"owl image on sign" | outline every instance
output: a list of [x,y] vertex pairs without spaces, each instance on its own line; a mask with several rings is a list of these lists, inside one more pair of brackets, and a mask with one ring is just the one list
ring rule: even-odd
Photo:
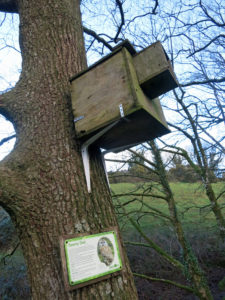
[[112,244],[110,240],[107,237],[103,237],[99,240],[98,245],[98,254],[100,261],[104,263],[108,266],[112,264],[114,257],[114,249]]

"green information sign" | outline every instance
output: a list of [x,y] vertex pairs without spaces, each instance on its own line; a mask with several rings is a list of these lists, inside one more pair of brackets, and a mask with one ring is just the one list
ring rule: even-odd
[[84,283],[88,281],[97,279],[97,278],[122,270],[122,261],[119,249],[119,245],[115,231],[109,231],[105,232],[86,236],[76,237],[64,240],[64,245],[68,277],[69,285],[72,286]]

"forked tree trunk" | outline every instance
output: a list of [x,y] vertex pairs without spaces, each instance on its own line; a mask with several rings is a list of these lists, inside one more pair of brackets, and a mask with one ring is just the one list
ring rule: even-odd
[[133,279],[127,262],[121,275],[68,293],[64,290],[59,250],[59,236],[83,232],[90,235],[93,231],[104,231],[104,228],[117,225],[116,219],[100,158],[99,150],[92,148],[91,153],[91,165],[92,193],[88,194],[84,175],[79,142],[76,138],[71,110],[70,87],[69,78],[86,67],[86,63],[81,26],[79,0],[18,0],[18,7],[20,18],[20,41],[23,61],[21,77],[15,88],[9,92],[0,96],[0,113],[4,114],[14,123],[17,134],[17,139],[14,151],[0,164],[0,204],[10,213],[18,231],[23,251],[28,267],[28,271],[33,299],[86,299],[136,299],[137,297]]

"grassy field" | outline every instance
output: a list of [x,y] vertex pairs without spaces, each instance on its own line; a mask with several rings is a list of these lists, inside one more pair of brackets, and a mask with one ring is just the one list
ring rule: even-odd
[[[216,221],[211,209],[209,201],[205,193],[204,187],[199,183],[176,183],[171,183],[171,187],[174,195],[179,216],[185,229],[192,229],[195,231],[216,231]],[[129,195],[118,197],[121,204],[129,203],[125,207],[127,212],[136,217],[139,217],[140,223],[144,228],[150,230],[158,229],[164,230],[170,225],[164,218],[160,218],[158,214],[152,211],[149,207],[156,209],[167,215],[169,215],[168,205],[166,201],[161,199],[155,198],[148,196],[142,197],[130,196]],[[135,193],[142,193],[144,189],[147,189],[147,183],[143,186],[141,185],[137,191],[137,185],[130,183],[120,183],[116,184],[112,184],[111,187],[113,194],[120,194],[132,192]],[[225,184],[221,182],[213,185],[213,187],[217,195],[224,189]],[[119,219],[121,226],[127,223],[125,227],[127,231],[133,227],[123,219]],[[218,200],[220,204],[225,204],[225,195]],[[154,188],[154,194],[162,194]],[[115,198],[114,202],[117,206],[117,201]],[[225,212],[225,206],[224,208],[224,214]]]
[[[211,290],[215,300],[225,300],[225,288],[222,290],[217,286],[224,276],[225,272],[224,245],[221,241],[215,217],[211,211],[210,204],[203,187],[197,183],[193,184],[189,183],[171,183],[171,187],[175,198],[178,214],[183,226],[184,231],[187,239],[206,275]],[[169,215],[168,205],[165,200],[153,198],[149,196],[142,197],[130,196],[126,195],[119,197],[119,204],[125,204],[126,213],[131,215],[139,224],[148,237],[157,244],[169,254],[182,262],[182,250],[178,241],[176,235],[170,222],[160,217],[155,213],[154,209],[164,214]],[[117,212],[119,223],[126,246],[127,252],[133,272],[147,275],[153,277],[169,279],[187,285],[191,284],[186,277],[151,248],[131,245],[125,242],[147,243],[122,213],[122,209],[118,207],[118,202],[115,197],[114,202]],[[150,299],[196,300],[197,298],[193,294],[189,294],[183,290],[170,285],[156,283],[139,278],[135,278],[139,299],[143,300]],[[141,186],[137,191],[137,185],[128,183],[111,184],[112,194],[135,193],[140,193],[147,189],[147,184]],[[216,183],[213,187],[218,196],[224,188],[224,183]],[[160,196],[160,191],[154,187],[151,191]],[[225,195],[222,196],[219,202],[224,205],[225,201]],[[153,209],[153,210],[146,206],[145,203]]]

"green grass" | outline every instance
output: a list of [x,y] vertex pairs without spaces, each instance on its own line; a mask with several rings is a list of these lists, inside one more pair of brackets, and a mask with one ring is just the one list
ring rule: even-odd
[[[211,210],[210,203],[205,193],[204,187],[199,183],[181,183],[171,183],[170,185],[173,192],[179,217],[185,229],[192,229],[195,231],[216,231],[216,222],[215,217]],[[126,196],[128,195],[119,197],[120,203],[128,203],[125,207],[126,207],[126,212],[136,217],[140,217],[140,223],[143,228],[147,230],[164,230],[170,227],[170,223],[164,220],[164,218],[160,218],[153,214],[151,210],[144,205],[144,203],[158,210],[167,215],[169,215],[168,205],[165,200],[149,197],[149,196],[144,197]],[[113,193],[118,194],[133,192],[140,193],[148,187],[148,183],[144,184],[144,187],[140,186],[139,190],[137,190],[137,185],[130,183],[120,183],[116,184],[112,184],[111,187]],[[220,182],[212,185],[217,196],[224,188],[224,183]],[[119,222],[122,227],[129,231],[133,227],[123,218],[119,218]],[[155,194],[162,195],[162,193],[155,186],[151,191]],[[225,203],[225,194],[219,200],[219,204]],[[115,198],[114,202],[116,206],[118,204]]]
[[[219,237],[219,232],[214,214],[212,213],[209,201],[205,193],[204,187],[199,183],[171,183],[170,186],[173,192],[179,217],[183,227],[186,239],[207,275],[214,294],[223,295],[217,289],[217,282],[223,278],[220,271],[224,264],[224,246]],[[125,195],[119,198],[120,204],[127,204],[125,207],[127,213],[131,214],[137,221],[139,218],[139,224],[146,235],[152,241],[169,255],[175,258],[185,265],[183,258],[182,248],[177,238],[177,235],[171,223],[151,214],[151,210],[145,207],[145,203],[165,214],[169,215],[168,205],[166,201],[148,196],[142,197],[138,197]],[[184,282],[188,285],[184,275],[175,268],[158,253],[153,249],[148,247],[140,246],[141,243],[147,244],[148,243],[138,232],[122,213],[122,208],[119,209],[117,199],[113,198],[117,213],[120,227],[122,230],[123,239],[126,243],[126,248],[131,267],[133,272],[148,275],[152,277],[171,279],[177,282]],[[139,193],[143,192],[152,183],[145,183],[144,186],[138,183],[140,187],[137,191],[137,185],[129,183],[111,184],[112,194],[118,194],[127,193],[135,191]],[[217,183],[212,186],[217,196],[225,187],[225,183]],[[151,192],[158,195],[163,195],[157,186],[153,186]],[[151,287],[147,290],[157,290],[158,284],[155,286],[151,281]],[[225,193],[220,199],[219,203],[224,205],[225,201]],[[140,289],[141,291],[144,286],[143,281]],[[172,290],[170,285],[167,293]],[[161,293],[161,286],[159,289],[159,296]],[[147,295],[151,298],[152,292]],[[177,291],[174,291],[174,295],[177,295]],[[163,286],[163,289],[167,287]]]

